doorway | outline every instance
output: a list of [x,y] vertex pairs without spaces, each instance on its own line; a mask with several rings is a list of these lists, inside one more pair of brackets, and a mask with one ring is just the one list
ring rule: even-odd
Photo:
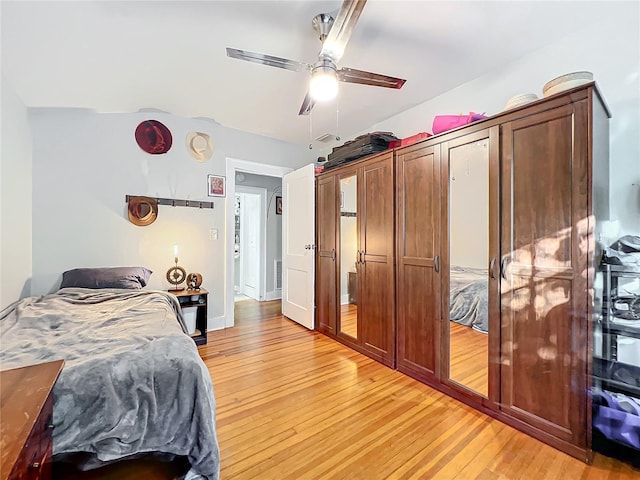
[[[265,298],[265,284],[264,265],[266,257],[266,220],[265,222],[267,189],[258,187],[236,185],[234,213],[234,302],[240,301],[249,298],[260,301]],[[239,173],[235,174],[244,180],[247,176]]]
[[[236,239],[235,232],[236,192],[241,193],[244,187],[252,186],[266,189],[265,207],[261,223],[265,227],[267,239],[264,243],[266,253],[260,255],[260,275],[263,287],[262,300],[271,300],[279,298],[275,285],[277,281],[278,260],[282,258],[275,258],[276,254],[271,251],[274,233],[281,252],[282,244],[282,232],[275,220],[282,217],[276,214],[276,208],[277,198],[281,196],[282,177],[293,170],[290,168],[235,159],[227,158],[226,175],[228,201],[226,202],[225,239],[226,256],[225,261],[225,287],[224,328],[235,326],[234,313],[236,290]],[[276,186],[270,187],[259,186],[254,181],[259,176],[265,181],[275,182]],[[240,238],[240,258],[242,258],[242,242]]]

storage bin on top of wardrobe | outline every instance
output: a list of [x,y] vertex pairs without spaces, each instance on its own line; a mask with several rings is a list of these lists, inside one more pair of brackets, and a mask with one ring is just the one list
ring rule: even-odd
[[[317,247],[316,310],[318,330],[586,462],[591,459],[591,411],[589,394],[591,367],[596,221],[608,220],[608,127],[609,112],[594,82],[590,83],[402,148],[367,158],[323,173],[317,177]],[[356,271],[358,288],[355,338],[346,334],[353,317],[346,293],[348,271]],[[394,161],[394,169],[376,177],[376,183],[362,181],[364,172]],[[348,217],[350,189],[355,191],[356,212]],[[366,268],[376,273],[377,282],[367,283]]]

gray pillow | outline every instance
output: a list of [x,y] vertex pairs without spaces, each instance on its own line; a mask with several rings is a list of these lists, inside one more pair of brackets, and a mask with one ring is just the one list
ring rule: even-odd
[[60,288],[74,287],[95,289],[104,288],[139,289],[147,285],[148,280],[152,272],[148,269],[144,267],[103,267],[99,268],[80,268],[64,271]]

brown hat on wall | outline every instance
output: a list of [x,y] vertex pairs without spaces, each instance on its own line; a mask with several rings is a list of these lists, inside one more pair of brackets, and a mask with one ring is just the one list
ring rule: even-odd
[[172,142],[172,135],[168,128],[160,122],[155,120],[145,120],[138,125],[135,131],[135,139],[141,149],[150,154],[161,154],[165,153],[171,148]]
[[130,196],[128,202],[128,216],[130,221],[137,226],[146,226],[151,224],[156,220],[158,213],[158,204],[156,199],[151,198],[144,196]]

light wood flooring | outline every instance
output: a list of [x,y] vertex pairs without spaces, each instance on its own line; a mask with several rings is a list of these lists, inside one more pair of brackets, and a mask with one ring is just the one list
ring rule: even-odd
[[[280,302],[244,302],[237,304],[236,327],[209,333],[208,340],[199,350],[212,375],[217,405],[217,425],[221,456],[221,480],[339,479],[344,480],[411,479],[477,480],[572,479],[592,480],[639,479],[640,472],[627,464],[596,454],[593,465],[589,466],[458,402],[402,374],[365,357],[320,334],[305,329],[280,315]],[[171,472],[135,475],[135,468],[131,467],[128,474],[94,476],[90,478],[140,478],[155,480],[174,478]]]
[[199,349],[212,375],[216,391],[219,441],[221,449],[222,479],[486,479],[630,479],[639,477],[639,470],[598,454],[593,465],[589,466],[476,411],[396,371],[392,370],[317,333],[308,331],[279,315],[279,302],[255,304],[253,314],[249,303],[242,302],[245,318],[237,316],[237,327],[224,331],[212,332],[207,345]]
[[357,304],[344,304],[340,306],[340,326],[341,332],[346,334],[354,338],[357,338]]
[[474,330],[470,327],[459,324],[455,322],[449,322],[450,328],[450,378],[455,381],[472,389],[488,398],[488,335]]

